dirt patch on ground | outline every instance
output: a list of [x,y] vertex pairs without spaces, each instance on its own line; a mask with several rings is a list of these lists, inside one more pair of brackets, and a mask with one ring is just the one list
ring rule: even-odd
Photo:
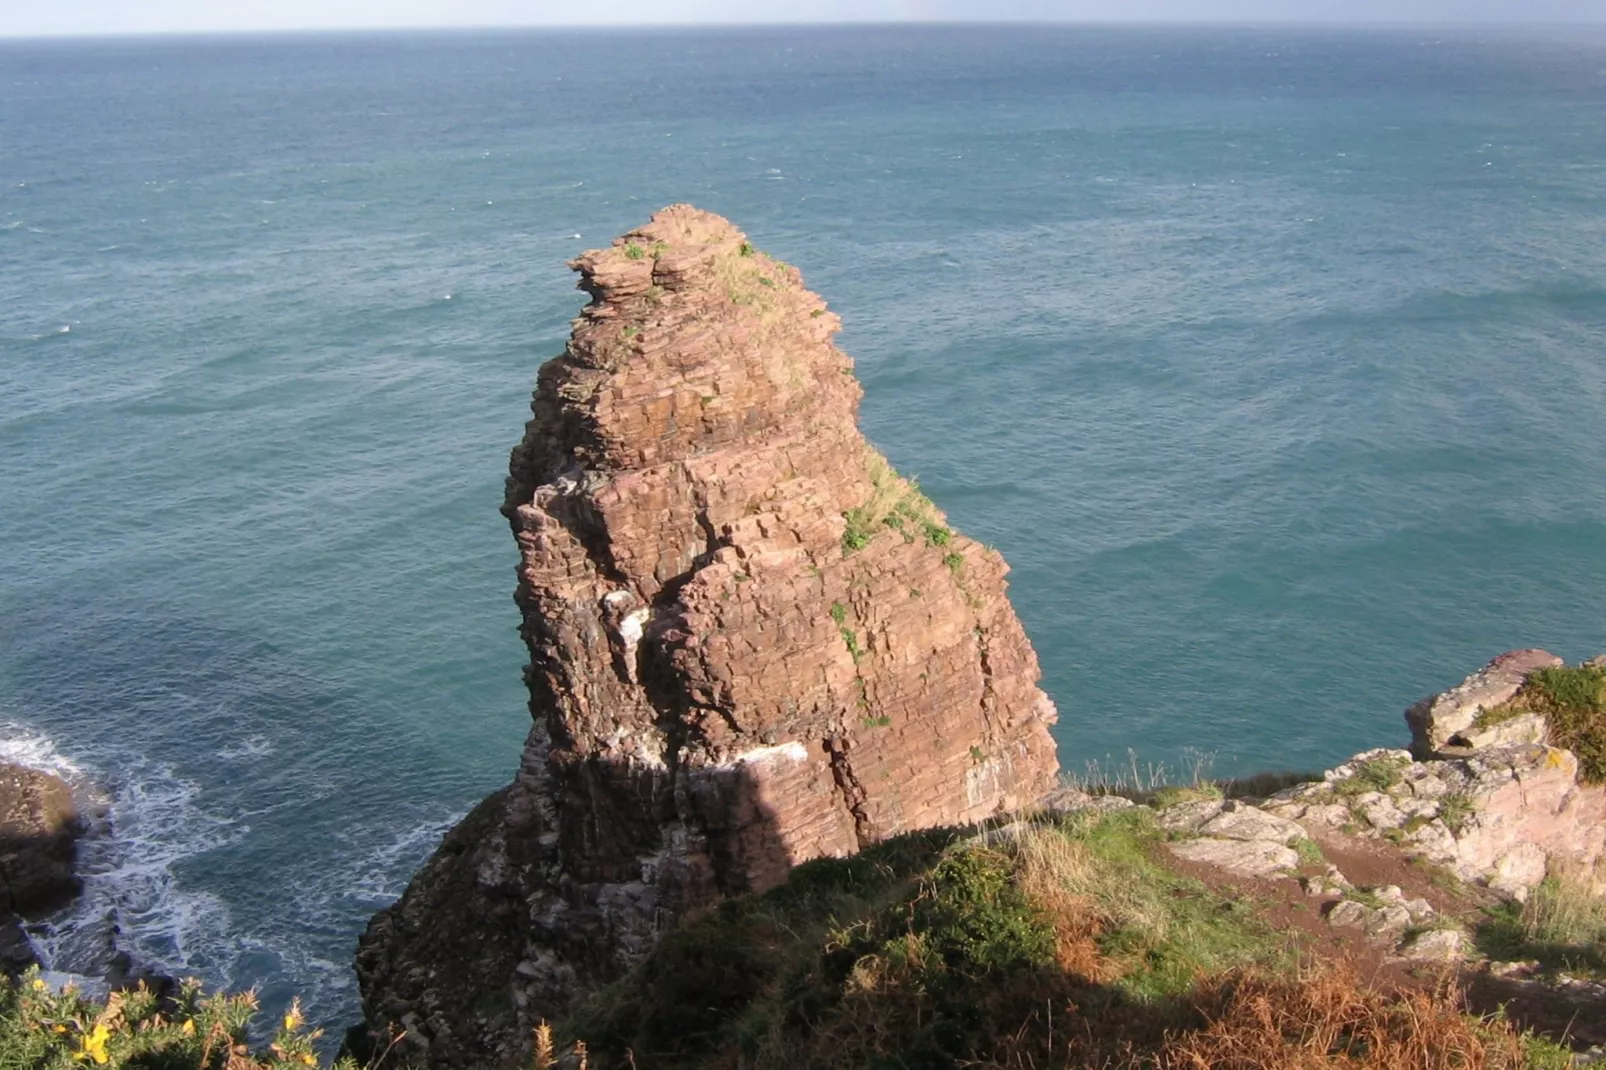
[[[1342,965],[1356,977],[1390,991],[1404,985],[1416,987],[1439,980],[1445,971],[1441,968],[1431,977],[1416,964],[1391,961],[1390,948],[1373,943],[1361,931],[1351,928],[1335,928],[1327,923],[1325,914],[1338,896],[1308,896],[1298,877],[1259,879],[1231,875],[1214,866],[1180,859],[1164,854],[1163,863],[1175,871],[1199,881],[1220,894],[1253,905],[1256,916],[1275,931],[1285,934],[1302,965]],[[1300,877],[1322,874],[1324,866],[1317,864],[1302,865]]]
[[1324,854],[1357,888],[1375,888],[1390,885],[1399,886],[1407,898],[1425,898],[1438,913],[1470,924],[1481,918],[1485,907],[1491,906],[1498,900],[1489,892],[1463,883],[1447,870],[1409,858],[1394,845],[1385,841],[1327,833],[1316,838]]

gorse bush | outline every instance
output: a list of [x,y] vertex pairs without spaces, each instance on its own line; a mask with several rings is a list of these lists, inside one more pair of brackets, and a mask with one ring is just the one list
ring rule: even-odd
[[[0,1070],[65,1070],[70,1067],[140,1068],[144,1070],[303,1070],[321,1065],[314,1046],[321,1032],[308,1029],[297,1005],[280,1020],[269,1046],[253,1053],[245,1039],[258,1007],[253,993],[204,995],[198,981],[181,982],[172,996],[162,997],[143,987],[111,993],[103,1002],[88,998],[72,986],[57,992],[32,971],[16,982],[0,981]],[[355,1064],[345,1061],[336,1065],[343,1070],[355,1070]]]

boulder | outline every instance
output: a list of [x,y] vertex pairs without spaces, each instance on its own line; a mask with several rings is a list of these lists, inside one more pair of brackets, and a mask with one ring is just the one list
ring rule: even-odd
[[1299,856],[1294,850],[1273,841],[1252,841],[1206,838],[1168,842],[1165,847],[1178,858],[1214,866],[1239,876],[1255,878],[1268,878],[1289,875],[1299,866]]
[[1421,700],[1406,711],[1406,720],[1413,736],[1412,752],[1421,759],[1455,751],[1508,743],[1545,743],[1545,728],[1542,718],[1532,714],[1522,714],[1487,724],[1480,723],[1479,715],[1511,702],[1530,674],[1537,669],[1563,666],[1564,660],[1540,649],[1523,649],[1501,654],[1453,688]]
[[1199,824],[1195,830],[1201,836],[1243,841],[1263,841],[1289,846],[1307,837],[1305,830],[1295,822],[1267,813],[1249,804],[1228,801],[1221,811]]
[[76,840],[83,829],[71,788],[57,776],[43,771],[12,764],[0,764],[0,898],[0,909],[22,917],[36,917],[65,905],[81,891],[81,882],[75,872]]
[[1107,813],[1134,808],[1136,804],[1132,800],[1116,795],[1095,795],[1073,788],[1061,788],[1050,792],[1037,802],[1036,809],[1048,814],[1067,815],[1078,813]]
[[1472,942],[1465,933],[1455,929],[1428,929],[1407,938],[1397,950],[1397,956],[1402,959],[1416,961],[1454,962],[1463,960],[1473,951]]
[[71,788],[60,778],[48,772],[8,763],[0,763],[0,972],[14,977],[39,961],[21,922],[53,912],[68,903],[81,891],[81,882],[75,871],[77,839],[84,829]]

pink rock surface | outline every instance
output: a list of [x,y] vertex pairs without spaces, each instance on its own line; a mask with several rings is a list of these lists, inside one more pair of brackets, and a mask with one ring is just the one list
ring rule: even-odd
[[[1037,687],[1038,660],[1005,596],[1001,555],[958,534],[866,444],[855,423],[860,392],[849,358],[830,342],[840,324],[794,269],[755,251],[725,219],[682,205],[573,264],[593,302],[579,315],[565,353],[541,367],[526,436],[512,454],[505,507],[521,552],[516,597],[522,613],[533,726],[516,779],[456,828],[396,905],[374,918],[359,947],[358,970],[370,1025],[406,1027],[410,1043],[434,1065],[479,1065],[522,1053],[534,1024],[635,963],[676,918],[722,897],[771,887],[807,858],[846,854],[899,831],[974,821],[1033,802],[1054,785],[1053,705]],[[861,538],[843,538],[855,510]]]

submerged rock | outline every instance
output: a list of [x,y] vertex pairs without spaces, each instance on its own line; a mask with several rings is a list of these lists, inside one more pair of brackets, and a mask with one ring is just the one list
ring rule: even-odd
[[849,359],[830,342],[840,323],[792,268],[755,251],[727,220],[677,205],[621,239],[572,262],[590,296],[564,353],[541,367],[526,436],[512,455],[505,508],[520,549],[518,593],[533,725],[514,783],[483,802],[451,832],[398,903],[372,920],[357,959],[366,1015],[377,1036],[394,1023],[434,1065],[478,1065],[521,1054],[534,1026],[641,959],[676,919],[717,899],[774,886],[799,861],[846,854],[899,831],[971,822],[1033,802],[1054,786],[1053,705],[1037,687],[1038,661],[1004,594],[1006,566],[998,553],[951,530],[942,514],[865,442],[855,423],[860,391]]

